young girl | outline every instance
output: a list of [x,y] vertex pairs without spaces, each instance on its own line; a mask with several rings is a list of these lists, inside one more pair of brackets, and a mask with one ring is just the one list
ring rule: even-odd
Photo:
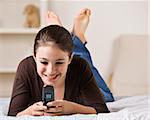
[[[90,52],[86,46],[87,41],[84,35],[87,27],[88,26],[91,13],[90,9],[86,8],[84,10],[83,8],[75,18],[74,21],[74,26],[72,32],[72,39],[74,47],[73,48],[73,54],[81,57],[86,60],[89,64],[95,79],[99,88],[103,95],[105,102],[110,102],[114,101],[113,95],[110,90],[107,86],[107,85],[101,76],[99,72],[93,64],[92,59],[90,53]],[[58,16],[52,12],[48,12],[48,13],[46,17],[46,22],[48,25],[52,24],[56,24],[62,26],[62,25]]]
[[[72,37],[68,31],[63,27],[59,25],[54,25],[52,21],[49,26],[45,27],[38,32],[35,39],[34,46],[34,52],[33,56],[30,56],[21,61],[18,67],[14,83],[12,95],[10,103],[8,115],[14,116],[29,115],[39,116],[44,115],[56,115],[73,114],[77,113],[78,114],[93,114],[103,112],[109,112],[109,111],[103,99],[103,97],[96,83],[93,75],[89,65],[85,60],[80,57],[72,55],[73,47]],[[52,85],[54,88],[55,100],[47,103],[47,107],[43,105],[42,98],[42,89],[44,85]],[[50,107],[54,105],[56,107]]]

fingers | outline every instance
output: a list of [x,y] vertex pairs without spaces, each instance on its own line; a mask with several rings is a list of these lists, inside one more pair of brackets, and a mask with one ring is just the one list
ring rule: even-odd
[[44,111],[32,111],[32,115],[35,116],[43,116],[44,115]]
[[38,102],[36,103],[35,103],[31,106],[30,107],[31,114],[34,116],[39,116],[44,115],[44,111],[48,108],[45,106],[44,107],[42,102]]
[[48,102],[47,105],[49,107],[54,106],[58,106],[56,107],[61,106],[63,105],[63,100],[55,100],[57,101]]
[[38,102],[34,104],[33,105],[33,110],[37,110],[40,111],[48,109],[47,108],[45,105],[44,107],[42,102]]
[[46,111],[46,112],[51,113],[62,113],[63,111],[63,110],[62,106],[57,106],[59,107],[48,108]]
[[50,113],[46,112],[45,111],[44,116],[55,116],[64,115],[61,113]]
[[52,115],[50,116],[62,115],[63,113],[63,100],[60,100],[56,101],[50,102],[46,105],[49,107],[48,109],[45,105],[44,107],[42,102],[39,102],[35,103],[28,108],[29,113],[34,116],[39,116],[46,115],[44,116]]
[[56,114],[54,115],[58,114],[56,115],[61,114],[63,114],[63,100],[59,100],[51,102],[50,101],[47,105],[48,107],[49,108],[45,111],[50,114]]
[[34,103],[37,105],[38,105],[42,106],[43,104],[43,102],[41,101],[39,102]]

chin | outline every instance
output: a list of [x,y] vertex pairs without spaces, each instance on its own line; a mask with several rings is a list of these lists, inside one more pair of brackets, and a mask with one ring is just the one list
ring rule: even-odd
[[49,81],[51,80],[46,80],[45,83],[47,85],[52,85],[53,87],[54,83],[55,85],[57,80],[55,80],[51,81],[53,80]]

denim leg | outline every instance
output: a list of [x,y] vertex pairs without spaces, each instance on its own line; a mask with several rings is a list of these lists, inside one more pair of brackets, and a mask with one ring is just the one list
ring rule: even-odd
[[86,60],[89,64],[91,68],[91,70],[97,83],[99,88],[100,88],[101,91],[104,96],[104,98],[106,102],[110,101],[114,101],[114,100],[113,96],[111,92],[107,86],[105,82],[101,76],[98,71],[93,64],[91,56],[89,51],[86,47],[85,44],[83,44],[77,36],[73,35],[72,36],[73,43],[74,45],[73,54],[76,55],[80,56],[81,57]]

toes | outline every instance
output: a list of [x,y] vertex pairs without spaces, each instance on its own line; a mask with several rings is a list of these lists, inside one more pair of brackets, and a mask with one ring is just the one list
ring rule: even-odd
[[58,16],[53,12],[52,11],[48,11],[47,13],[46,20],[47,25],[51,25],[56,24],[61,26],[61,22]]
[[50,11],[49,10],[47,14],[49,18],[50,17],[57,17],[57,16],[54,12]]
[[90,16],[91,14],[91,12],[88,8],[85,12],[86,15]]
[[80,14],[85,14],[85,13],[87,9],[88,8],[85,8],[81,10]]
[[87,8],[85,8],[81,10],[80,15],[82,14],[83,15],[84,14],[90,16],[91,14],[91,10]]

